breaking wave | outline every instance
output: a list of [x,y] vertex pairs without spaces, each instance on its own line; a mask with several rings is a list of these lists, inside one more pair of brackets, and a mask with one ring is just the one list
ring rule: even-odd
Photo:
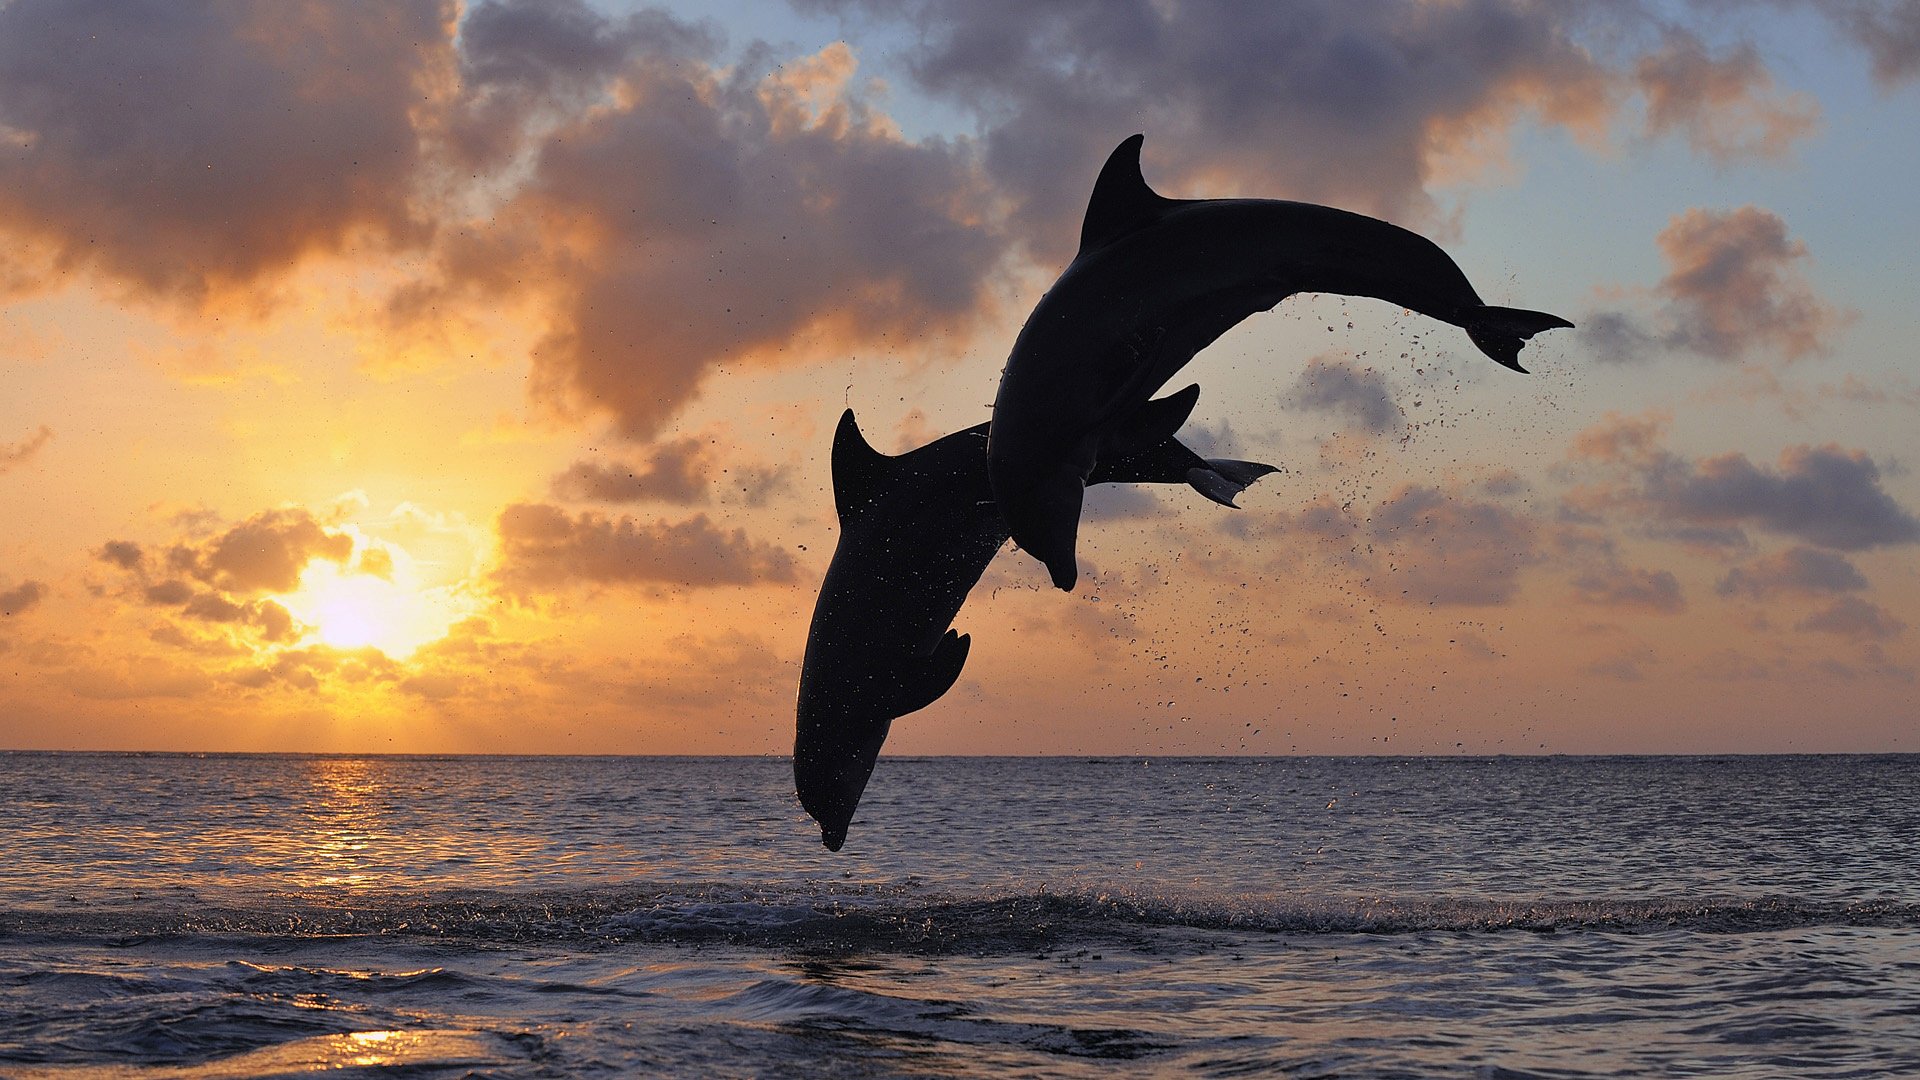
[[1515,899],[1443,897],[1248,897],[1077,886],[968,893],[940,892],[912,883],[899,885],[822,885],[649,887],[520,893],[498,892],[404,893],[145,906],[46,908],[0,912],[0,936],[116,941],[177,937],[241,935],[304,939],[388,936],[482,944],[516,942],[694,944],[988,954],[1102,941],[1165,940],[1166,932],[1326,935],[1334,934],[1659,932],[1738,933],[1824,926],[1920,928],[1920,903],[1887,900],[1819,901],[1782,896],[1673,898]]

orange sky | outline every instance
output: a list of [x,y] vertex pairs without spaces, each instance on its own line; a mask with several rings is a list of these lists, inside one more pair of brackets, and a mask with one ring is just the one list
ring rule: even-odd
[[1183,373],[1203,388],[1187,442],[1284,467],[1228,510],[1170,489],[1096,491],[1081,536],[1082,586],[1061,595],[1025,555],[1003,552],[955,623],[975,644],[956,689],[895,727],[891,753],[1688,752],[1915,750],[1920,381],[1914,378],[1918,45],[1910,9],[1781,4],[1745,14],[1519,3],[1209,7],[1099,34],[1066,6],[974,23],[964,3],[742,4],[725,23],[650,8],[412,2],[367,11],[322,3],[131,11],[16,0],[0,18],[0,748],[486,752],[786,753],[808,616],[835,539],[826,445],[843,407],[889,452],[984,420],[1013,333],[1070,253],[1093,174],[1113,143],[1145,130],[1147,179],[1169,195],[1312,198],[1390,217],[1439,239],[1492,303],[1556,311],[1581,325],[1529,345],[1527,377],[1488,364],[1458,330],[1370,301],[1299,297],[1233,331]]

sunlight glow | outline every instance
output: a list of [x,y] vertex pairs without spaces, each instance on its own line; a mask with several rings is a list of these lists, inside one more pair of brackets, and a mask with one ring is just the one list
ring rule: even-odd
[[479,605],[472,597],[453,587],[422,587],[417,581],[412,560],[396,546],[384,548],[391,557],[391,572],[385,577],[347,570],[329,561],[317,560],[306,566],[299,590],[279,598],[296,619],[310,629],[308,640],[343,650],[370,647],[402,660],[424,645],[444,637],[453,624],[477,611]]

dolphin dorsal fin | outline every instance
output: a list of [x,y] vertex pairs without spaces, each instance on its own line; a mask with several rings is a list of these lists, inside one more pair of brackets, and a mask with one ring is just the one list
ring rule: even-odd
[[1109,244],[1132,232],[1153,223],[1162,211],[1178,202],[1159,195],[1148,186],[1141,172],[1140,155],[1145,136],[1137,133],[1123,142],[1111,153],[1096,180],[1084,220],[1079,252],[1083,253]]
[[831,471],[836,514],[843,523],[871,500],[887,469],[889,458],[872,448],[858,428],[853,410],[847,409],[843,413],[836,430],[831,449]]

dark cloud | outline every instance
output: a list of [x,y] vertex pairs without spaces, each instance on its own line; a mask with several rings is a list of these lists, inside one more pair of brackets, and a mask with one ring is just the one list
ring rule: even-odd
[[139,544],[129,541],[109,541],[95,552],[95,557],[102,561],[119,567],[125,571],[138,571],[144,565],[144,552]]
[[1715,587],[1721,596],[1742,596],[1761,601],[1780,593],[1814,594],[1843,592],[1865,589],[1869,583],[1855,566],[1844,556],[1828,551],[1796,545],[1788,550],[1730,569]]
[[1574,579],[1572,583],[1577,595],[1586,603],[1666,614],[1678,613],[1686,607],[1678,580],[1671,572],[1615,565],[1587,571]]
[[307,510],[295,508],[265,511],[199,545],[179,544],[168,550],[168,565],[230,593],[287,592],[297,588],[302,572],[309,562],[320,558],[343,564],[352,554],[354,543],[350,534],[328,531]]
[[1376,573],[1371,584],[1376,593],[1411,603],[1482,606],[1508,603],[1519,592],[1521,570],[1536,560],[1537,530],[1531,520],[1499,504],[1420,485],[1408,485],[1374,508],[1366,533],[1384,551],[1385,573]]
[[0,475],[31,462],[32,458],[53,438],[53,431],[43,424],[31,435],[15,444],[0,443]]
[[59,268],[84,267],[140,292],[195,301],[283,270],[309,253],[336,251],[361,240],[412,241],[425,235],[411,202],[423,155],[415,122],[450,81],[452,0],[397,0],[362,9],[318,2],[186,4],[160,0],[17,0],[0,10],[0,228],[26,239]]
[[1634,72],[1647,107],[1646,126],[1649,135],[1683,134],[1693,150],[1722,165],[1749,158],[1780,160],[1788,156],[1794,143],[1817,127],[1818,106],[1805,94],[1774,95],[1771,76],[1752,44],[1740,45],[1716,59],[1697,36],[1676,28],[1668,31],[1660,48],[1640,59]]
[[191,598],[183,609],[183,614],[190,618],[213,623],[234,623],[246,618],[246,608],[216,593],[202,593]]
[[792,582],[797,574],[791,555],[779,548],[750,540],[742,529],[723,530],[702,514],[678,523],[659,521],[649,524],[630,517],[612,518],[590,512],[572,516],[552,505],[522,503],[506,507],[497,522],[501,553],[497,575],[508,590],[520,594],[536,589],[552,589],[573,584],[651,584],[695,587]]
[[23,613],[35,606],[43,599],[47,591],[45,584],[34,580],[27,580],[14,587],[0,592],[0,616],[11,616]]
[[1627,311],[1599,311],[1582,320],[1583,332],[1601,358],[1618,362],[1645,359],[1652,350],[1677,350],[1724,362],[1770,353],[1791,361],[1828,352],[1832,338],[1851,321],[1851,313],[1823,302],[1798,270],[1807,255],[1806,245],[1790,237],[1785,222],[1773,212],[1749,204],[1726,212],[1694,208],[1674,217],[1657,238],[1669,271],[1652,292],[1662,306],[1651,322]]
[[1912,0],[1818,0],[1820,8],[1869,53],[1875,80],[1885,88],[1920,75],[1920,4]]
[[1821,447],[1799,446],[1785,449],[1775,467],[1755,463],[1737,452],[1692,462],[1668,455],[1643,471],[1640,495],[1653,515],[1678,523],[1702,525],[1750,525],[1826,548],[1853,551],[1920,541],[1920,522],[1880,486],[1880,469],[1866,453],[1829,444]]
[[604,15],[577,0],[508,0],[476,4],[460,24],[460,80],[466,90],[449,120],[450,147],[460,161],[475,167],[495,166],[518,151],[534,127],[562,123],[572,114],[601,102],[611,80],[627,65],[660,58],[714,62],[723,42],[712,27],[682,22],[659,10],[643,10],[617,18]]
[[1258,177],[1258,194],[1330,202],[1402,219],[1427,216],[1434,210],[1426,187],[1450,165],[1501,152],[1506,133],[1525,116],[1597,134],[1613,114],[1621,81],[1569,38],[1562,14],[1550,6],[1495,0],[1443,4],[1316,2],[1246,5],[1157,3],[1152,0],[1082,0],[1044,4],[939,0],[815,0],[809,7],[870,12],[912,27],[922,43],[911,58],[912,74],[923,90],[973,111],[983,124],[986,168],[1013,199],[1020,232],[1049,264],[1070,253],[1090,177],[1120,137],[1147,130],[1150,180],[1166,188],[1218,196]]
[[466,96],[480,100],[542,94],[591,76],[593,108],[557,113],[526,127],[518,154],[531,164],[524,183],[499,206],[484,229],[449,238],[440,255],[440,285],[404,296],[397,314],[423,310],[445,297],[525,293],[536,282],[551,311],[550,327],[534,348],[536,394],[571,411],[609,416],[627,438],[649,437],[721,364],[807,359],[860,347],[904,348],[970,327],[985,310],[1006,247],[987,188],[966,146],[935,139],[908,141],[862,96],[852,52],[842,43],[777,66],[768,50],[752,49],[730,68],[717,65],[710,35],[661,16],[615,22],[572,3],[477,10],[474,19],[512,19],[514,33],[488,31],[462,41]]
[[[293,640],[298,627],[290,612],[275,600],[257,599],[243,602],[217,591],[196,592],[188,582],[176,578],[140,589],[138,595],[146,604],[179,608],[180,614],[188,619],[225,626],[245,626],[257,631],[264,641],[274,643]],[[209,642],[191,638],[176,627],[168,626],[155,631],[156,639],[200,651],[216,648],[224,652],[233,649],[232,641]]]
[[1658,413],[1632,417],[1609,413],[1602,422],[1576,435],[1568,456],[1575,466],[1597,466],[1619,481],[1574,488],[1565,496],[1569,512],[1591,522],[1620,510],[1643,519],[1648,534],[1704,547],[1736,548],[1750,546],[1743,530],[1755,527],[1820,547],[1848,552],[1920,541],[1920,521],[1881,486],[1881,470],[1868,454],[1833,444],[1792,446],[1782,451],[1776,465],[1756,463],[1740,452],[1689,460],[1664,446],[1667,417]]
[[576,462],[552,481],[553,492],[559,498],[619,503],[651,500],[680,505],[695,505],[709,501],[709,474],[712,470],[708,445],[692,437],[653,445],[645,462],[633,464],[606,464],[588,461]]
[[141,594],[147,603],[166,606],[176,606],[185,604],[193,598],[194,594],[192,586],[183,580],[171,579],[160,583],[146,587]]
[[1295,407],[1334,413],[1373,434],[1384,434],[1398,424],[1403,414],[1384,375],[1371,368],[1361,368],[1345,361],[1315,357],[1307,364],[1294,383],[1286,400]]
[[1842,595],[1828,606],[1795,624],[1797,630],[1824,632],[1856,640],[1881,641],[1892,639],[1904,633],[1907,624],[1877,605],[1858,597]]

